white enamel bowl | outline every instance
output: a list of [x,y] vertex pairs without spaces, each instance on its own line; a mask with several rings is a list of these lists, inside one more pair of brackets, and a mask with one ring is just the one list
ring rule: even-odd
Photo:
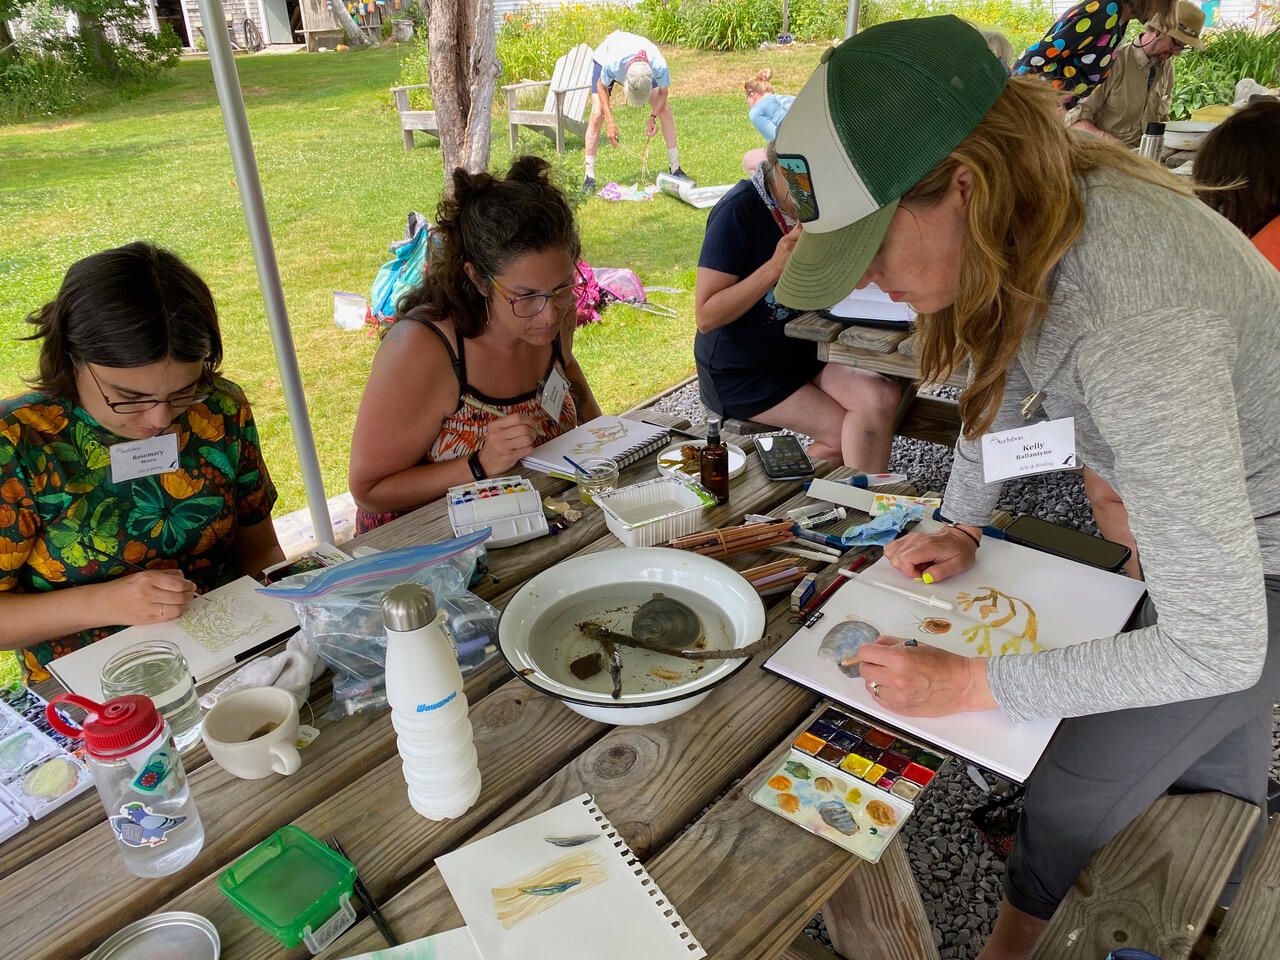
[[699,704],[714,686],[728,679],[746,664],[746,659],[708,661],[706,667],[691,679],[648,692],[624,693],[615,701],[608,692],[598,692],[574,685],[572,675],[550,676],[535,659],[549,641],[543,628],[578,597],[598,597],[613,591],[634,593],[667,588],[670,595],[695,594],[704,624],[710,614],[724,628],[725,640],[716,639],[714,646],[743,647],[762,638],[766,614],[760,596],[740,574],[719,561],[686,551],[654,547],[617,549],[570,558],[533,577],[521,587],[502,612],[499,628],[499,647],[510,668],[530,686],[565,703],[573,711],[600,722],[618,725],[654,724],[675,717]]
[[1207,135],[1219,123],[1204,121],[1175,121],[1166,124],[1164,140],[1164,145],[1170,149],[1190,151],[1198,150],[1202,142]]

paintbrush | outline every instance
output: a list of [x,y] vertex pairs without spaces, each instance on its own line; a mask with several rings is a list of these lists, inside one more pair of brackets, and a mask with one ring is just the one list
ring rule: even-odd
[[80,546],[106,560],[116,563],[120,563],[137,572],[149,572],[149,568],[147,568],[122,558],[98,549],[90,543],[84,540],[77,540]]
[[[357,870],[353,885],[354,891],[361,901],[374,924],[389,946],[394,947],[400,943],[391,930],[378,905],[361,879]],[[329,839],[329,846],[345,859],[350,860],[335,835],[331,835]]]
[[661,428],[666,430],[671,433],[679,435],[690,439],[701,440],[705,438],[686,430],[648,420],[641,419],[641,423]]
[[592,472],[583,467],[566,455],[562,457],[568,463],[585,478],[590,478],[593,476]]
[[503,411],[491,405],[485,403],[468,395],[463,395],[461,399],[463,403],[475,409],[497,417],[502,418],[508,416]]

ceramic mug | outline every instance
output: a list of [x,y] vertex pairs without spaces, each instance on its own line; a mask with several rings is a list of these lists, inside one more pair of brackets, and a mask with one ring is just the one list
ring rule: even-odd
[[297,703],[289,690],[273,687],[253,687],[232,693],[220,699],[205,715],[202,737],[213,760],[230,773],[244,779],[261,779],[276,773],[287,775],[299,770],[301,759],[296,743],[299,720]]

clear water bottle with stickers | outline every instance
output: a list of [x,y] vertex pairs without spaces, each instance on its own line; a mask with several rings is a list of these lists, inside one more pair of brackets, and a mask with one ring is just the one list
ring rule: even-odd
[[[51,725],[66,736],[84,739],[88,764],[126,867],[140,877],[157,877],[175,873],[193,860],[203,847],[204,829],[193,802],[179,754],[167,724],[150,699],[141,695],[122,696],[101,704],[74,694],[61,694],[51,699],[45,713]],[[87,712],[81,730],[70,727],[56,711],[58,704],[81,707]]]

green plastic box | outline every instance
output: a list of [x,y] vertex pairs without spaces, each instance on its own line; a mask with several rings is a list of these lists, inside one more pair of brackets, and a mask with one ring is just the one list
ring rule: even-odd
[[286,947],[295,947],[304,941],[313,954],[320,952],[354,922],[355,912],[350,903],[356,872],[354,865],[303,830],[287,824],[253,848],[218,876],[218,887],[237,907]]

